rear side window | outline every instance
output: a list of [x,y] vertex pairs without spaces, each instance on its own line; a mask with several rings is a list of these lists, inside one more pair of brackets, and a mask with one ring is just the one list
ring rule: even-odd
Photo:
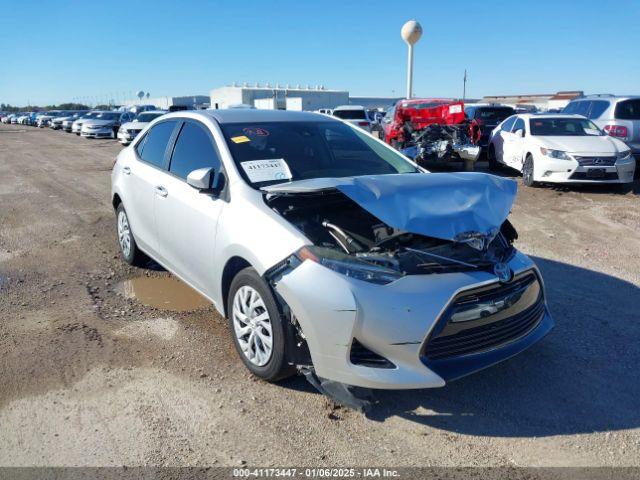
[[590,106],[592,102],[588,101],[584,101],[580,102],[577,102],[576,108],[575,111],[574,111],[570,113],[586,116],[584,117],[588,116]]
[[179,177],[185,179],[189,173],[197,169],[213,167],[217,173],[220,168],[220,160],[211,138],[205,129],[196,123],[186,122],[183,126],[177,139],[172,156],[169,171]]
[[176,125],[176,121],[168,121],[157,124],[149,130],[145,137],[138,145],[137,152],[141,159],[148,163],[160,168],[164,167],[164,158],[166,149],[174,129]]
[[365,110],[338,110],[333,113],[336,117],[343,119],[366,119]]
[[500,130],[508,132],[512,130],[511,129],[517,118],[516,116],[509,117],[502,125]]
[[640,99],[630,99],[618,103],[615,110],[615,118],[625,120],[640,120]]
[[591,108],[588,118],[592,119],[596,119],[600,117],[605,111],[609,107],[609,102],[602,100],[598,100],[591,102]]

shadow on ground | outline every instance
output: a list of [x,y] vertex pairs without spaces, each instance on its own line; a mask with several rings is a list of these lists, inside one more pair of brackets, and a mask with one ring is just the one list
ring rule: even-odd
[[[545,278],[549,306],[557,326],[543,341],[509,361],[449,384],[445,388],[405,391],[376,391],[377,404],[367,415],[371,420],[382,421],[395,416],[428,426],[459,433],[482,436],[533,437],[640,428],[640,385],[637,368],[640,363],[640,287],[612,276],[550,260],[535,258]],[[311,390],[300,378],[284,383],[289,388]]]

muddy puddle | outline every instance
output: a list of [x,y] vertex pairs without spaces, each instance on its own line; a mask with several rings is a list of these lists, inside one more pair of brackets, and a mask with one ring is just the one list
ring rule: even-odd
[[116,291],[127,298],[135,300],[145,305],[160,309],[181,312],[189,311],[209,307],[211,303],[190,287],[181,281],[174,277],[137,277],[119,283],[116,287]]

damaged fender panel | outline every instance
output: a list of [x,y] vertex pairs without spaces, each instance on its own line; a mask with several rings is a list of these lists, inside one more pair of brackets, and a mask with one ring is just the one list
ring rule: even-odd
[[[407,333],[399,335],[409,321],[416,320],[411,316],[395,319],[394,315],[399,313],[395,307],[396,295],[382,296],[382,287],[348,279],[311,261],[305,261],[294,270],[284,275],[277,283],[275,289],[287,303],[296,317],[305,335],[316,373],[320,377],[327,378],[350,385],[371,388],[426,388],[443,386],[444,382],[439,376],[426,368],[419,362],[419,348],[431,320],[427,317],[421,317],[421,328],[417,324],[411,335],[412,344],[391,345],[407,340]],[[350,364],[349,357],[351,342],[357,334],[366,338],[377,338],[377,342],[386,344],[381,352],[392,357],[397,368],[389,369],[372,368]],[[376,297],[388,307],[379,319],[385,327],[372,318],[370,324],[360,317],[361,311],[355,298],[362,293],[360,289],[371,290],[366,296]],[[421,290],[420,295],[424,303],[429,301]],[[393,331],[393,335],[385,338],[388,333]]]
[[460,235],[473,233],[491,237],[508,216],[516,195],[517,183],[512,180],[481,173],[462,172],[458,173],[439,173],[366,176],[351,178],[335,187],[380,220],[392,227],[409,232],[451,241],[456,240]]

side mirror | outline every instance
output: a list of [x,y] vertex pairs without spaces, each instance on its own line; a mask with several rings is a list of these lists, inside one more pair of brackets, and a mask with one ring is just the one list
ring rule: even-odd
[[187,184],[200,191],[203,192],[211,191],[213,181],[215,177],[215,168],[200,168],[189,173],[187,177]]
[[519,138],[524,138],[525,134],[524,130],[520,129],[519,129],[514,132],[516,136],[521,137]]

